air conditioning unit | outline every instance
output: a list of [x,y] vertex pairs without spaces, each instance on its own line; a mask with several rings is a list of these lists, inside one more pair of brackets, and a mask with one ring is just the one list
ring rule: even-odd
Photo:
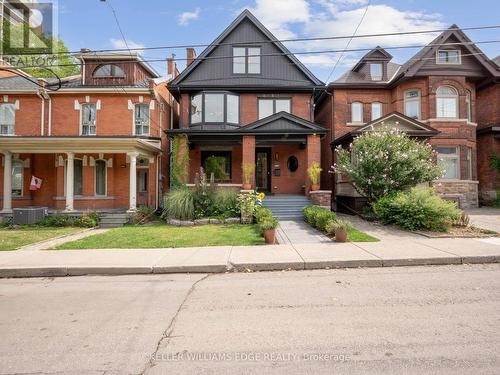
[[25,207],[21,208],[13,208],[13,225],[24,225],[35,224],[41,220],[48,215],[48,207]]

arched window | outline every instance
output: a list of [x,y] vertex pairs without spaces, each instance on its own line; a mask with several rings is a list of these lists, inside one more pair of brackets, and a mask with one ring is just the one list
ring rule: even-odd
[[123,69],[115,65],[109,64],[105,64],[107,65],[102,65],[95,69],[93,76],[96,77],[100,78],[105,77],[114,77],[121,78],[125,77],[125,73],[124,73]]
[[405,91],[404,98],[404,114],[409,117],[416,119],[420,119],[421,114],[420,113],[420,91],[416,89]]
[[363,106],[361,102],[353,102],[351,105],[351,122],[354,123],[362,123],[363,121]]
[[437,89],[436,96],[436,118],[458,118],[458,94],[456,89],[450,86],[442,86]]
[[22,196],[23,194],[23,170],[24,166],[22,160],[13,160],[12,163],[12,195],[15,196]]
[[95,163],[95,194],[99,196],[105,196],[106,194],[106,180],[107,164],[105,160],[96,160]]

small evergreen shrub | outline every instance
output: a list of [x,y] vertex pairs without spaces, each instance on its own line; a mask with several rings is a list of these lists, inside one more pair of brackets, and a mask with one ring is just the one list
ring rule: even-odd
[[461,218],[461,211],[457,208],[455,203],[444,200],[435,194],[432,189],[416,188],[412,188],[411,190],[399,192],[395,194],[379,199],[373,206],[375,213],[384,224],[394,224],[409,230],[426,230],[444,232],[448,230],[452,224]]
[[304,218],[307,223],[321,231],[325,231],[327,223],[331,220],[336,221],[336,214],[329,210],[318,206],[312,205],[313,206],[308,206],[303,209]]
[[51,215],[45,217],[41,220],[37,222],[37,225],[43,227],[62,227],[73,226],[74,221],[76,221],[72,217],[65,215]]

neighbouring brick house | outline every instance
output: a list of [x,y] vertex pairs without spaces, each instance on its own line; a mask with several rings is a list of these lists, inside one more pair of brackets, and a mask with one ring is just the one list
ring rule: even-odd
[[324,83],[319,80],[264,27],[249,11],[245,10],[197,58],[193,49],[188,49],[188,66],[178,77],[169,83],[168,88],[180,103],[179,127],[168,131],[169,137],[180,139],[179,153],[189,152],[188,182],[193,183],[202,166],[210,176],[214,171],[214,160],[219,164],[214,177],[219,184],[239,189],[242,185],[242,165],[255,165],[252,188],[274,194],[304,194],[309,192],[310,183],[306,171],[312,162],[321,160],[321,138],[326,134],[326,130],[314,122],[313,101],[324,87]]
[[[491,156],[494,155],[500,156],[500,77],[497,76],[483,84],[477,91],[477,98],[476,102],[477,112],[477,156],[478,164],[479,198],[482,203],[490,203],[495,199],[500,198],[498,192],[500,189],[500,174],[495,171],[491,163]],[[500,55],[492,60],[498,65],[497,69],[500,70]]]
[[[316,121],[321,123],[329,129],[328,139],[324,140],[323,150],[329,155],[323,155],[323,186],[333,189],[336,198],[332,207],[341,208],[346,206],[360,208],[363,204],[363,199],[354,190],[349,182],[326,172],[332,163],[333,148],[338,145],[347,146],[356,135],[381,126],[397,127],[412,136],[427,140],[437,152],[438,162],[447,170],[442,179],[434,183],[436,191],[447,198],[457,200],[461,207],[474,207],[478,205],[478,179],[476,129],[483,116],[490,118],[483,123],[498,123],[499,117],[494,118],[494,113],[498,111],[498,92],[495,88],[480,90],[486,83],[499,78],[498,66],[484,55],[457,26],[453,25],[420,51],[412,58],[402,65],[392,62],[392,56],[382,48],[378,47],[369,52],[350,70],[327,87],[328,95],[323,95],[316,106]],[[489,89],[496,102],[479,104],[477,102],[487,95]],[[491,106],[486,112],[478,113],[481,106]],[[485,167],[483,158],[479,170]],[[331,142],[331,149],[326,146]]]
[[[0,153],[2,157],[0,172],[1,179],[0,190],[2,214],[11,215],[12,208],[26,206],[45,206],[55,211],[113,210],[134,211],[139,204],[157,208],[162,192],[168,185],[168,171],[167,138],[163,131],[170,127],[172,98],[166,89],[165,82],[156,82],[158,74],[136,54],[118,54],[92,53],[83,51],[77,56],[81,64],[81,75],[63,79],[61,88],[57,91],[50,91],[58,86],[54,80],[37,80],[41,86],[16,75],[5,75],[0,80]],[[29,188],[33,176],[42,179],[41,188],[34,190]]]

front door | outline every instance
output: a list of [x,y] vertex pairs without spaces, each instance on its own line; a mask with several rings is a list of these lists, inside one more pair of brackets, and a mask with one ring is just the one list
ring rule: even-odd
[[147,169],[138,169],[137,172],[137,206],[141,206],[149,204],[148,203],[149,172],[149,170]]
[[271,192],[271,148],[258,148],[257,147],[255,161],[256,159],[255,178],[256,188],[259,192],[261,191],[269,193]]

